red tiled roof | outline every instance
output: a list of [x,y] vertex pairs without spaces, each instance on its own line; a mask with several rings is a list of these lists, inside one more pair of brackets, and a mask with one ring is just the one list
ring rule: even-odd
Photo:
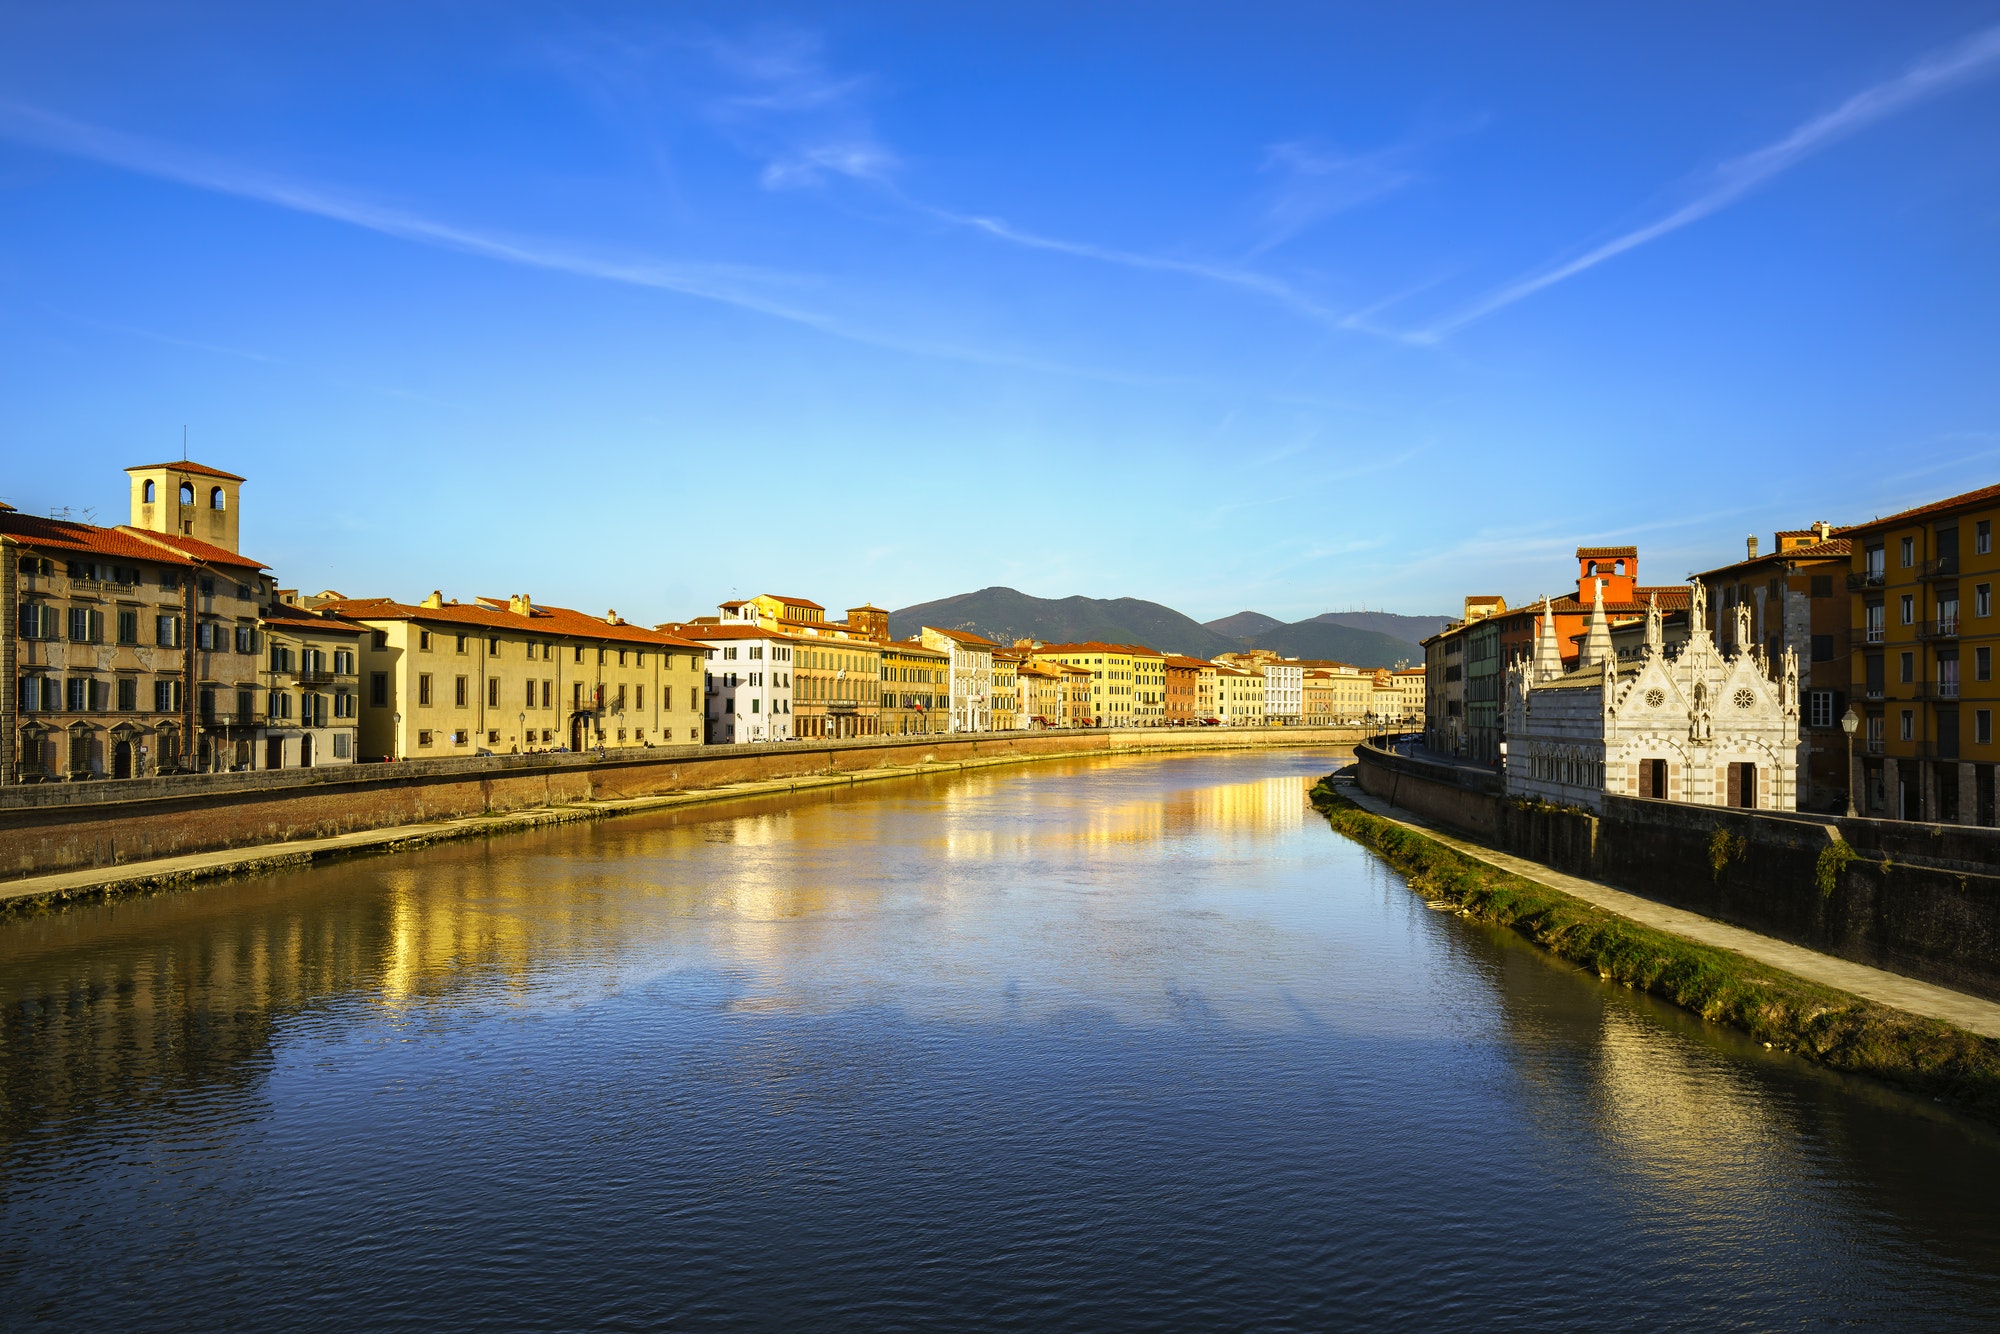
[[362,634],[367,627],[336,614],[323,613],[289,604],[279,603],[263,609],[259,618],[266,623],[340,633]]
[[455,603],[433,608],[399,603],[387,598],[349,599],[323,604],[323,608],[357,621],[414,621],[516,631],[527,629],[536,633],[615,642],[698,649],[704,645],[670,633],[628,623],[612,625],[600,618],[570,609],[537,604],[528,615]]
[[774,640],[789,643],[807,643],[807,639],[761,628],[753,623],[711,622],[662,623],[654,627],[657,632],[690,640],[706,641],[730,639]]
[[1165,657],[1160,651],[1141,645],[1113,643],[1098,641],[1082,641],[1062,644],[1046,644],[1032,651],[1038,656],[1066,653],[1106,652],[1132,656]]
[[174,548],[194,561],[208,564],[227,565],[251,569],[266,569],[263,564],[245,556],[188,536],[157,533],[128,526],[120,526],[119,531],[135,536],[142,541]]
[[1700,577],[1705,578],[1751,567],[1765,565],[1775,561],[1830,559],[1847,560],[1851,555],[1851,542],[1845,538],[1834,538],[1826,541],[1770,552],[1700,573]]
[[826,609],[819,604],[807,599],[777,595],[764,595],[787,606],[800,606],[822,611]]
[[227,565],[255,570],[265,568],[261,563],[196,539],[159,534],[125,526],[110,528],[73,521],[9,512],[0,516],[0,532],[13,537],[19,542],[40,548],[152,561],[158,564],[185,567],[200,563]]
[[1636,558],[1638,554],[1637,546],[1609,546],[1607,547],[1580,547],[1576,549],[1576,558],[1581,559],[1606,558]]
[[1205,669],[1213,665],[1205,661],[1184,655],[1168,654],[1163,658],[1167,667],[1179,669]]
[[205,465],[189,461],[172,461],[172,462],[138,465],[124,469],[128,472],[150,471],[164,469],[190,474],[216,477],[237,482],[246,481],[241,476]]
[[996,642],[974,633],[937,627],[925,626],[924,630],[935,632],[960,643],[973,647],[984,646],[997,649]]
[[1953,510],[1991,504],[2000,504],[2000,484],[1964,493],[1935,502],[1882,517],[1863,523],[1852,524],[1835,530],[1840,535],[1862,532],[1935,514],[1940,514]]

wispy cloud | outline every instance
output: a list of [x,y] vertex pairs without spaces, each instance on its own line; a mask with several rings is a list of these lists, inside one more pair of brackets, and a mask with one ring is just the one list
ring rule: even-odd
[[1989,73],[2000,60],[2000,26],[1979,31],[1948,51],[1931,56],[1897,77],[1862,90],[1828,112],[1807,120],[1781,139],[1749,153],[1721,162],[1709,173],[1704,187],[1690,200],[1657,220],[1613,238],[1569,261],[1501,287],[1464,310],[1414,336],[1421,341],[1435,341],[1523,299],[1718,212],[1790,168],[1860,130],[1953,87]]
[[413,212],[359,200],[339,192],[291,181],[22,105],[0,102],[0,137],[192,187],[334,221],[393,238],[506,263],[699,298],[800,325],[832,337],[912,355],[1130,384],[1161,384],[1163,378],[1075,366],[953,343],[882,334],[811,308],[782,293],[811,285],[811,279],[753,266],[705,262],[673,263],[645,257],[612,255],[440,222]]
[[1276,181],[1263,202],[1262,237],[1250,253],[1258,255],[1285,242],[1323,220],[1399,190],[1415,179],[1417,174],[1404,163],[1405,151],[1394,149],[1359,155],[1346,154],[1302,142],[1285,142],[1267,148],[1261,170]]
[[873,82],[866,76],[838,74],[828,68],[819,37],[789,28],[763,30],[737,41],[712,38],[702,44],[716,66],[736,86],[706,103],[705,113],[746,151],[766,161],[758,180],[768,190],[820,187],[831,178],[886,182],[899,164],[896,155],[878,140],[864,102]]

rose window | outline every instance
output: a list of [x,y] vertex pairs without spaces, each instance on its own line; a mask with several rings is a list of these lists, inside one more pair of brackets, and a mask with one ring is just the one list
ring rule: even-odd
[[1755,703],[1755,696],[1752,690],[1746,687],[1737,689],[1733,697],[1733,702],[1738,709],[1750,709]]

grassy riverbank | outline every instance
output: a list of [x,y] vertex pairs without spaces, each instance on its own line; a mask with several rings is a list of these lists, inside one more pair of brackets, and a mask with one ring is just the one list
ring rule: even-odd
[[1869,1075],[1943,1100],[2000,1125],[2000,1043],[1937,1021],[1912,1016],[1783,972],[1727,950],[1706,946],[1627,920],[1562,892],[1482,863],[1420,833],[1367,812],[1336,792],[1330,779],[1322,779],[1310,796],[1335,830],[1377,852],[1426,898],[1450,902],[1475,918],[1512,929],[1553,953],[1619,983],[1658,995],[1703,1017],[1840,1071]]

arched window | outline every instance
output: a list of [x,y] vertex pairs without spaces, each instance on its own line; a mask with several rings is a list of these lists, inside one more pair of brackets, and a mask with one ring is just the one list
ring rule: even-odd
[[143,485],[143,504],[153,504],[156,500],[156,483],[148,478]]
[[193,505],[195,501],[195,492],[191,483],[183,482],[179,488],[179,502],[184,505]]
[[1623,576],[1626,572],[1626,561],[1623,559],[1618,559],[1615,565],[1615,574]]
[[220,486],[212,487],[209,497],[209,509],[220,512],[226,508],[226,502],[224,490]]

